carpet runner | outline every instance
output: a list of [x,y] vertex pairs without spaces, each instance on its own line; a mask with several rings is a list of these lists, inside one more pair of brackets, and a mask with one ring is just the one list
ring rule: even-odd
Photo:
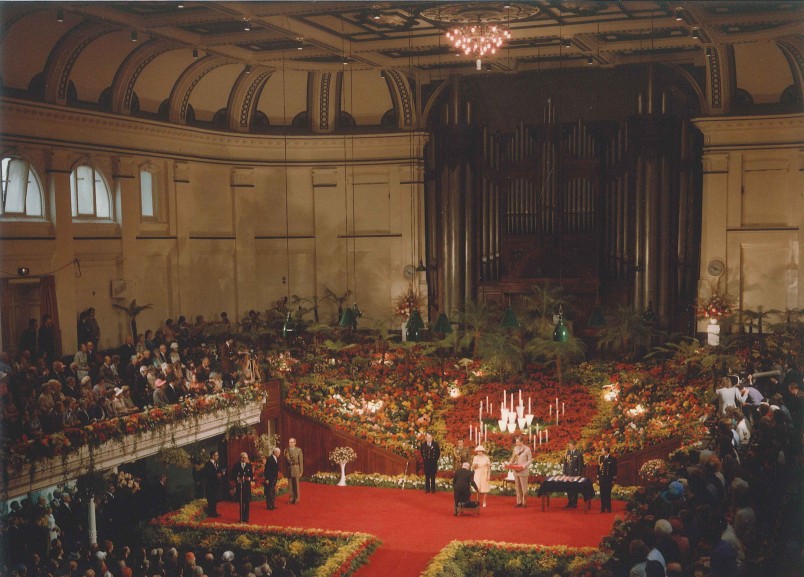
[[[354,577],[416,577],[423,571],[432,557],[451,541],[477,539],[531,544],[597,547],[602,537],[610,532],[615,518],[624,512],[625,502],[613,502],[614,514],[599,514],[599,500],[593,501],[591,511],[585,514],[580,500],[578,509],[564,509],[566,498],[552,498],[549,510],[541,511],[541,499],[531,496],[525,509],[514,508],[514,497],[489,496],[487,503],[478,516],[453,516],[453,495],[447,491],[429,495],[420,490],[404,490],[302,483],[300,503],[289,505],[287,494],[277,499],[277,509],[268,512],[264,502],[252,502],[249,524],[316,528],[370,533],[381,539],[383,545],[369,558],[369,563],[356,572]],[[220,502],[218,509],[220,515],[219,522],[237,523],[238,506],[231,502]]]

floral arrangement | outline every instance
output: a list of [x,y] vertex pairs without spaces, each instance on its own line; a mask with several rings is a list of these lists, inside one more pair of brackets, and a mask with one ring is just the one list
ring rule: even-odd
[[181,468],[188,468],[192,463],[191,455],[184,449],[179,447],[162,448],[157,455],[157,460],[164,466],[173,466]]
[[414,310],[419,311],[422,305],[422,299],[414,290],[412,285],[395,299],[394,306],[394,315],[405,319],[409,318]]
[[342,446],[340,447],[336,447],[329,455],[329,459],[331,462],[336,464],[353,462],[357,459],[357,455],[353,448],[348,446]]
[[129,473],[127,473],[120,471],[117,475],[114,481],[117,489],[132,494],[137,493],[141,488],[140,483],[140,479],[135,477]]
[[97,447],[108,441],[120,439],[128,435],[140,435],[147,432],[166,430],[170,427],[180,426],[184,423],[189,424],[194,419],[223,410],[235,409],[257,403],[264,403],[266,396],[265,391],[258,385],[246,385],[216,394],[182,399],[179,403],[162,407],[148,407],[143,411],[132,415],[105,420],[83,427],[70,427],[59,433],[35,438],[24,437],[9,442],[3,447],[6,458],[6,473],[13,475],[22,471],[24,464],[57,456],[65,457],[77,451],[83,446]]
[[647,461],[640,467],[639,476],[642,480],[648,484],[655,483],[664,477],[666,477],[669,472],[667,463],[661,459],[654,459]]
[[264,457],[270,456],[274,448],[278,446],[280,439],[279,435],[275,434],[268,435],[263,433],[255,440],[255,451]]
[[607,554],[592,548],[576,548],[560,546],[525,545],[488,541],[453,541],[431,560],[421,577],[439,577],[443,575],[482,575],[490,577],[506,577],[512,575],[527,575],[531,577],[552,577],[556,575],[565,575],[573,577],[583,577],[588,574],[594,574],[608,558]]
[[707,300],[699,305],[697,309],[697,319],[718,319],[731,315],[733,311],[730,300],[727,296],[715,291]]
[[255,432],[255,428],[253,426],[237,421],[227,427],[224,438],[227,440],[247,437],[249,436],[253,436]]
[[363,565],[380,543],[376,537],[368,534],[314,529],[201,522],[204,518],[204,500],[197,500],[176,511],[153,520],[144,535],[144,540],[148,547],[175,547],[181,550],[210,550],[218,555],[225,550],[231,550],[237,558],[244,558],[258,552],[275,557],[280,555],[288,559],[288,566],[295,574],[313,577],[347,577]]

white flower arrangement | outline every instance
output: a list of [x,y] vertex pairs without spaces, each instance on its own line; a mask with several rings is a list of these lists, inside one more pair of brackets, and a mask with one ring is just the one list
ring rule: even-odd
[[353,462],[358,458],[353,448],[346,446],[342,447],[337,447],[330,453],[329,458],[330,461],[337,464]]

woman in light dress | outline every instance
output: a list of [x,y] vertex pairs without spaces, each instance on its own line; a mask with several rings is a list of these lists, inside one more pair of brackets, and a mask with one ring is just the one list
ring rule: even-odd
[[479,445],[474,449],[475,454],[472,463],[472,468],[474,472],[474,480],[478,488],[478,492],[480,496],[482,507],[486,507],[486,501],[487,495],[490,490],[490,484],[491,462],[485,451],[484,445]]

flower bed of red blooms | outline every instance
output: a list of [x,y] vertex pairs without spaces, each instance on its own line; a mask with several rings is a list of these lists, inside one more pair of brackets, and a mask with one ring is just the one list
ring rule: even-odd
[[[561,385],[552,373],[528,371],[527,375],[506,384],[479,376],[481,369],[479,362],[468,370],[458,367],[456,358],[447,360],[422,354],[417,350],[387,356],[385,364],[369,347],[356,347],[333,355],[325,364],[295,363],[288,373],[286,403],[304,413],[349,433],[407,457],[416,457],[418,444],[426,431],[440,431],[449,446],[462,437],[468,446],[469,425],[478,425],[480,403],[489,400],[494,414],[483,413],[484,422],[488,427],[488,452],[510,450],[512,434],[498,432],[502,392],[514,393],[517,405],[521,389],[526,414],[529,396],[534,416],[532,433],[537,423],[549,431],[549,442],[535,443],[534,459],[538,461],[558,461],[570,439],[578,441],[588,457],[598,454],[601,446],[608,445],[618,454],[634,451],[674,436],[694,438],[701,433],[700,417],[705,415],[709,385],[700,379],[682,385],[683,367],[667,363],[663,367],[639,364],[589,362],[573,368]],[[555,398],[565,411],[555,424]],[[616,391],[616,397],[606,401],[604,393]],[[457,389],[461,394],[453,398],[449,393]]]

